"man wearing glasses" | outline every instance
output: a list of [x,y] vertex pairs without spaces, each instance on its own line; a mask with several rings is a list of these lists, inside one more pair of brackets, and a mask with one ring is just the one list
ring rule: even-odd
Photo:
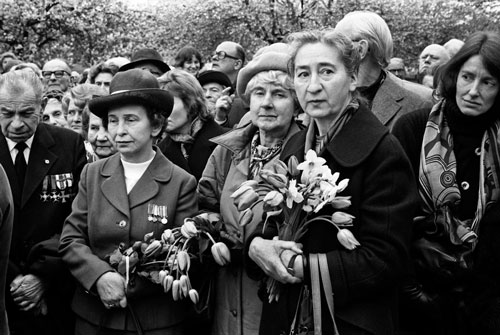
[[44,64],[42,71],[42,81],[44,85],[44,92],[47,92],[55,90],[66,92],[72,86],[71,71],[68,65],[64,60],[60,59],[53,59]]
[[225,41],[218,45],[212,57],[212,68],[213,70],[222,72],[228,76],[232,83],[234,88],[235,87],[238,74],[240,70],[243,66],[245,61],[245,52],[243,48],[240,44],[233,42],[229,41]]
[[[245,52],[242,46],[237,43],[229,41],[224,41],[218,45],[212,57],[212,70],[224,73],[229,79],[232,85],[232,91],[236,86],[236,82],[239,72],[243,67],[245,60]],[[243,115],[249,110],[248,106],[238,95],[233,99],[231,108],[227,116],[227,120],[222,125],[226,127],[232,127],[238,124]]]

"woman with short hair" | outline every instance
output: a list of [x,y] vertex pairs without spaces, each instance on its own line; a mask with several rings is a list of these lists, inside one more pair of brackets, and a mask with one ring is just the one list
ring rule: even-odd
[[[397,287],[407,259],[407,243],[410,233],[410,220],[416,197],[411,167],[398,142],[359,99],[356,89],[359,54],[355,44],[343,34],[330,30],[296,33],[291,36],[292,53],[289,69],[301,108],[311,119],[309,126],[289,139],[279,157],[286,165],[292,155],[300,162],[305,160],[307,152],[314,151],[333,173],[339,172],[340,179],[349,179],[348,186],[338,195],[350,197],[351,205],[341,209],[354,217],[349,233],[361,246],[348,249],[338,239],[338,229],[329,221],[312,219],[323,215],[329,217],[337,210],[328,202],[317,212],[309,213],[307,230],[299,240],[294,242],[274,240],[281,217],[269,221],[263,234],[249,241],[249,256],[267,275],[283,283],[278,301],[269,301],[266,293],[260,328],[260,335],[301,333],[328,334],[372,334],[394,334],[396,324],[393,319],[397,301]],[[301,211],[300,218],[304,218],[307,212]]]
[[[133,296],[131,284],[127,285],[124,277],[114,270],[106,258],[122,244],[129,246],[138,241],[143,241],[146,234],[153,232],[153,238],[159,240],[164,230],[181,226],[186,217],[191,217],[197,210],[195,179],[167,159],[153,144],[155,139],[162,132],[165,120],[172,111],[173,101],[172,94],[159,88],[155,75],[140,69],[133,69],[116,74],[112,81],[109,95],[92,99],[89,106],[91,112],[102,118],[116,145],[118,153],[85,166],[79,184],[79,191],[74,201],[71,214],[66,220],[60,240],[60,251],[64,261],[79,284],[76,290],[72,306],[77,318],[75,335],[118,334],[175,335],[184,334],[184,324],[189,312],[189,302],[185,300],[174,302],[172,295],[165,295],[162,286],[136,276]],[[161,208],[167,221],[148,221],[151,206]]]
[[285,44],[285,49],[265,52],[251,61],[240,72],[238,78],[238,93],[249,103],[250,109],[248,116],[250,122],[225,134],[211,140],[219,145],[211,155],[198,186],[200,208],[220,213],[224,224],[224,230],[235,239],[229,242],[232,246],[231,263],[222,268],[218,268],[215,278],[215,298],[212,334],[258,334],[262,303],[258,296],[260,281],[251,279],[245,270],[244,254],[243,247],[247,240],[251,236],[262,219],[263,210],[261,204],[253,208],[253,220],[242,228],[239,224],[239,212],[230,196],[244,181],[252,179],[261,180],[260,171],[271,166],[277,160],[282,149],[291,136],[300,130],[294,119],[299,110],[292,81],[286,71],[289,58],[288,50]]
[[176,68],[184,70],[193,75],[193,76],[197,76],[200,70],[204,66],[203,62],[202,57],[198,50],[191,46],[185,46],[179,50],[175,57],[175,61],[174,65]]

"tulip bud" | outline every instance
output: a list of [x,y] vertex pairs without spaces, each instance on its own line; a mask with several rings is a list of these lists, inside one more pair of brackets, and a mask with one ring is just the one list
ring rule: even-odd
[[251,208],[248,208],[242,212],[240,212],[239,217],[239,225],[242,227],[246,226],[246,225],[252,221],[253,217],[253,213]]
[[355,217],[354,216],[343,212],[337,211],[332,214],[332,220],[335,224],[343,226],[352,224],[353,220]]
[[157,255],[162,249],[162,242],[157,240],[155,240],[151,242],[145,250],[144,252],[144,256],[147,257],[153,257]]
[[258,182],[256,180],[252,179],[250,180],[248,180],[244,182],[240,185],[240,187],[245,186],[249,186],[255,189],[258,186]]
[[340,229],[338,233],[337,234],[337,238],[342,245],[343,246],[347,249],[349,250],[353,250],[357,247],[361,245],[360,244],[349,229]]
[[174,237],[173,231],[170,229],[166,229],[162,234],[161,238],[164,243],[170,243],[174,242],[172,240]]
[[168,275],[164,278],[163,285],[165,294],[166,293],[171,289],[173,284],[174,278],[172,275]]
[[280,192],[276,191],[271,191],[264,197],[263,201],[270,206],[275,207],[279,206],[283,201],[284,199],[283,195]]
[[192,219],[186,218],[184,221],[184,223],[181,228],[181,232],[183,236],[187,238],[194,237],[198,234],[198,231],[194,222]]
[[216,263],[220,265],[220,266],[224,266],[231,262],[231,257],[230,252],[227,246],[222,242],[216,242],[211,248],[212,255]]
[[289,172],[290,176],[295,177],[299,175],[300,174],[300,170],[297,169],[297,167],[299,163],[296,157],[295,156],[291,156],[288,161],[288,174]]
[[148,243],[153,239],[154,233],[155,232],[151,232],[144,235],[144,242]]
[[251,207],[259,198],[259,197],[255,190],[251,187],[247,185],[242,187],[241,187],[230,196],[234,199],[234,203],[237,207],[239,211],[242,211],[246,209]]
[[181,296],[183,297],[187,297],[189,289],[188,288],[188,277],[185,275],[181,275],[180,279],[179,280]]
[[197,304],[199,301],[199,296],[198,292],[194,289],[190,289],[192,290],[189,290],[189,296],[191,300],[194,304]]
[[173,299],[174,301],[178,301],[180,298],[180,284],[179,280],[175,279],[172,284],[172,293]]
[[281,160],[277,160],[273,165],[274,172],[278,174],[286,175],[288,171],[287,165],[282,161]]
[[260,173],[260,176],[271,185],[276,188],[279,189],[285,188],[287,187],[288,179],[286,176],[286,172],[285,170],[285,174],[278,174],[266,169],[262,169]]
[[349,207],[351,204],[350,196],[336,196],[331,202],[332,207],[336,209],[341,209]]
[[251,185],[245,184],[243,183],[236,191],[232,193],[230,197],[234,199],[238,198],[239,197],[243,194],[249,190],[253,190],[253,187],[249,186]]
[[159,283],[163,284],[165,278],[168,274],[168,271],[166,270],[160,270],[159,273]]
[[190,258],[187,252],[183,250],[177,253],[177,262],[178,266],[181,271],[189,271],[190,267]]
[[149,243],[143,242],[142,241],[140,249],[142,254],[146,253],[145,252],[145,251],[149,245],[147,244]]
[[136,251],[140,250],[142,242],[141,241],[137,241],[132,245],[132,249],[135,251]]

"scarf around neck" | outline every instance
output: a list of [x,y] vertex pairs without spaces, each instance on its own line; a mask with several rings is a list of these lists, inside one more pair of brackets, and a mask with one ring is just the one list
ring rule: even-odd
[[344,126],[351,118],[354,114],[359,108],[359,101],[355,98],[353,98],[344,110],[338,116],[330,127],[326,134],[321,136],[317,134],[317,128],[314,120],[311,120],[306,134],[306,138],[304,156],[305,156],[309,149],[313,149],[319,155],[322,153],[325,147],[340,131]]
[[267,147],[260,144],[260,133],[258,130],[254,135],[251,144],[250,167],[249,179],[254,179],[259,173],[262,169],[264,165],[281,152],[284,140],[280,140],[277,144],[271,147]]
[[171,139],[175,142],[180,143],[181,151],[186,161],[189,157],[190,149],[192,144],[193,144],[197,134],[204,126],[205,122],[198,117],[196,117],[192,122],[189,134],[175,134],[177,133],[168,134]]
[[432,222],[436,230],[430,234],[442,231],[453,245],[462,246],[469,251],[474,250],[477,240],[479,224],[484,214],[487,205],[498,200],[500,188],[498,177],[500,170],[500,163],[498,135],[500,127],[500,122],[497,120],[487,127],[482,138],[480,150],[480,169],[478,202],[474,219],[460,220],[454,215],[454,208],[460,204],[461,195],[456,179],[456,170],[457,166],[456,159],[453,149],[453,138],[445,113],[446,100],[442,99],[432,108],[426,125],[421,150],[419,173],[419,192],[422,203],[422,208],[426,216],[426,221]]

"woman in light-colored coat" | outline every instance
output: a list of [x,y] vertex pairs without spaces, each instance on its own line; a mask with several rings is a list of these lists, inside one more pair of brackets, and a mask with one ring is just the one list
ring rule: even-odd
[[219,145],[211,155],[198,186],[200,208],[219,212],[224,222],[224,228],[228,234],[236,239],[231,254],[231,263],[217,270],[215,289],[215,314],[213,320],[212,334],[258,334],[262,303],[258,296],[259,282],[248,277],[244,269],[243,246],[247,239],[251,235],[262,218],[262,206],[256,206],[253,210],[253,221],[241,228],[239,224],[239,213],[230,196],[244,181],[251,179],[260,180],[259,172],[278,159],[281,149],[291,135],[299,131],[299,127],[294,122],[297,106],[294,91],[286,71],[288,56],[287,52],[278,52],[273,49],[253,59],[240,73],[238,80],[238,91],[250,101],[250,123],[211,140]]

